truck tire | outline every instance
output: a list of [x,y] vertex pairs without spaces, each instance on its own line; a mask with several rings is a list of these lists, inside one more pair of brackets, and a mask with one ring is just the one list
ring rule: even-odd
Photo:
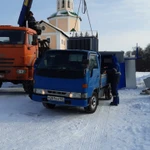
[[43,101],[43,106],[48,109],[54,109],[56,105],[55,104],[45,103]]
[[27,81],[23,83],[23,88],[26,93],[29,94],[33,92],[33,82],[31,81]]
[[86,107],[84,107],[86,113],[94,113],[96,111],[98,103],[98,98],[97,93],[94,92],[92,96],[89,100],[89,105]]
[[0,82],[0,89],[2,86],[2,82]]

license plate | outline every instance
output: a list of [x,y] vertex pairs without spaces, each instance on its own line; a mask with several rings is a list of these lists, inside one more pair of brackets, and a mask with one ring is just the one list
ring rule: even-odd
[[4,78],[4,75],[2,74],[0,74],[0,78]]
[[64,102],[64,97],[60,97],[52,96],[47,96],[47,100],[54,101]]

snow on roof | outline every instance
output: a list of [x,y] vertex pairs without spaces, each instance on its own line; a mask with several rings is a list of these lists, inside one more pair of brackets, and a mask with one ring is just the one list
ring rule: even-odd
[[44,23],[56,30],[60,32],[65,36],[68,37],[68,36],[64,31],[57,27],[53,25],[42,20],[41,19],[40,24],[43,23]]

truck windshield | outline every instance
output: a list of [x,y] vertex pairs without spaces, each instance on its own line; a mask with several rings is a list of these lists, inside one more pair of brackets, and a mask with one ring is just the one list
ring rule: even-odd
[[24,44],[25,40],[25,31],[19,30],[0,30],[0,44]]
[[50,77],[65,78],[82,78],[84,77],[84,73],[85,71],[86,65],[84,62],[87,58],[87,53],[85,52],[67,51],[67,50],[65,51],[49,51],[41,61],[36,70],[37,70],[36,72],[38,75]]

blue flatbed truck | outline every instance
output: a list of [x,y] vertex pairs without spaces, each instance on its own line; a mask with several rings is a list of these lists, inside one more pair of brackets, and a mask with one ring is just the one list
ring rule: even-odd
[[95,51],[87,50],[67,49],[69,50],[50,50],[45,53],[43,57],[39,61],[37,58],[37,63],[35,63],[34,78],[34,86],[33,91],[30,95],[30,98],[34,101],[41,102],[46,108],[53,109],[57,105],[75,106],[79,107],[83,107],[87,113],[94,113],[96,110],[99,103],[99,99],[103,98],[106,99],[111,99],[110,87],[107,81],[107,74],[103,73],[103,69],[102,66],[104,66],[102,59],[99,53]]

